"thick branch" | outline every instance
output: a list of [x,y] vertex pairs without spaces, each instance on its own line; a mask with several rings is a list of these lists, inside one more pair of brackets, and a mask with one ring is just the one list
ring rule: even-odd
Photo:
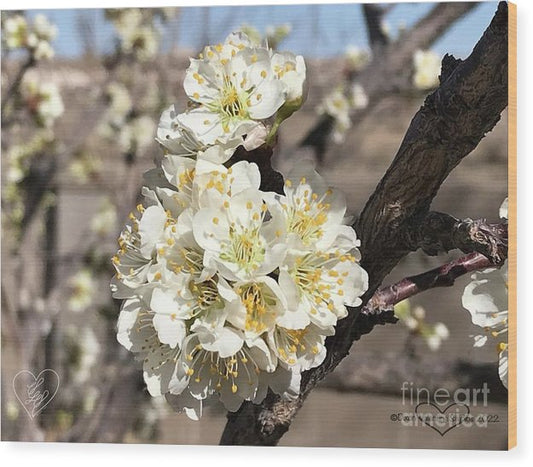
[[507,4],[502,2],[494,19],[468,59],[460,63],[441,86],[427,98],[425,104],[415,116],[395,158],[362,212],[356,229],[362,239],[363,263],[371,278],[371,283],[378,285],[384,277],[411,248],[408,235],[427,216],[430,204],[441,185],[455,166],[475,148],[481,139],[495,126],[507,104]]
[[[363,307],[378,288],[383,279],[410,250],[409,232],[417,228],[428,213],[431,203],[439,188],[453,168],[473,150],[486,133],[494,127],[507,104],[507,3],[501,2],[493,20],[468,59],[458,64],[437,90],[427,98],[426,103],[414,118],[394,161],[369,200],[355,227],[361,239],[362,266],[369,272],[369,289],[363,298]],[[222,444],[274,445],[289,428],[292,419],[309,393],[348,353],[357,333],[355,328],[359,309],[351,309],[348,317],[338,322],[335,336],[327,340],[328,355],[322,365],[303,374],[300,395],[295,401],[283,401],[271,394],[258,406],[245,402],[238,412],[229,415],[227,424],[221,440]]]

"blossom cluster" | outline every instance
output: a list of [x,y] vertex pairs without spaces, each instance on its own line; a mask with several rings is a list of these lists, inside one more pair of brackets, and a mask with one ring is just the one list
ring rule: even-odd
[[[462,304],[471,314],[472,323],[482,329],[483,333],[474,336],[474,347],[482,347],[489,341],[494,341],[499,361],[499,376],[503,385],[507,388],[508,358],[508,267],[507,259],[500,268],[489,268],[471,275],[472,280],[465,288],[462,299]],[[508,218],[508,199],[506,198],[500,208],[500,216],[503,220]]]
[[110,9],[106,10],[106,17],[112,21],[119,36],[120,50],[124,54],[133,56],[140,61],[145,61],[151,59],[157,54],[159,46],[160,35],[154,21],[158,16],[163,22],[175,16],[175,10],[172,8],[158,8],[148,9],[126,8],[124,9]]
[[426,322],[426,310],[420,306],[411,307],[410,301],[407,299],[395,305],[394,310],[395,316],[399,318],[400,322],[405,325],[413,336],[418,336],[424,339],[429,349],[436,352],[441,346],[443,341],[448,339],[450,333],[448,327],[444,323],[440,322],[430,324]]
[[23,82],[21,88],[21,94],[30,112],[34,117],[37,124],[45,128],[51,128],[57,119],[63,115],[65,109],[63,101],[57,85],[51,82],[40,82],[34,79],[26,78]]
[[57,29],[55,25],[51,24],[45,16],[41,14],[36,15],[32,23],[29,23],[23,15],[17,14],[6,18],[2,25],[3,33],[3,41],[7,49],[12,49],[27,48],[35,60],[49,59],[55,55],[51,43],[57,34]]
[[345,58],[346,66],[349,72],[353,73],[357,73],[361,71],[369,64],[371,57],[370,53],[366,50],[358,47],[354,45],[348,45],[345,50]]
[[181,114],[172,106],[162,114],[156,137],[166,151],[160,166],[145,174],[144,201],[139,204],[119,238],[119,250],[113,259],[116,275],[111,284],[115,299],[123,299],[118,325],[118,341],[143,361],[144,379],[151,395],[165,395],[175,409],[185,411],[189,417],[197,420],[206,401],[218,398],[229,411],[236,411],[244,401],[261,402],[269,388],[286,399],[298,396],[301,372],[319,365],[326,356],[325,338],[334,333],[337,321],[347,315],[347,306],[357,306],[367,286],[367,274],[359,265],[358,239],[345,218],[346,204],[342,193],[330,188],[311,167],[301,166],[286,177],[282,193],[261,191],[261,176],[257,164],[232,157],[237,148],[251,150],[269,141],[281,121],[297,109],[304,101],[305,67],[302,57],[254,45],[243,33],[231,34],[224,43],[205,48],[199,58],[192,59],[184,80],[185,90],[193,104]]
[[363,87],[357,82],[349,86],[348,92],[345,92],[342,86],[335,88],[325,96],[321,103],[317,109],[317,113],[327,115],[333,119],[333,129],[332,136],[333,140],[336,144],[340,144],[344,142],[346,135],[352,124],[350,113],[354,110],[358,110],[365,109],[368,105],[368,97],[365,92]]

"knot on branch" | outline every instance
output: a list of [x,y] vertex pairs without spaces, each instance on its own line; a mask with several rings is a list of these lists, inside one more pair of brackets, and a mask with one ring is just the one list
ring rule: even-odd
[[488,224],[485,219],[472,220],[472,219],[459,220],[447,214],[436,212],[430,212],[420,223],[418,228],[409,234],[410,247],[413,251],[419,248],[429,255],[434,256],[442,252],[447,252],[454,249],[458,249],[465,253],[478,252],[487,257],[492,264],[500,266],[507,257],[508,238],[507,223],[495,224]]
[[452,54],[446,54],[443,58],[441,68],[441,73],[439,79],[440,84],[443,84],[451,75],[459,65],[463,62],[461,59],[456,59]]
[[361,310],[354,323],[352,336],[354,340],[359,340],[363,335],[368,334],[378,325],[395,324],[399,320],[394,314],[394,305],[384,303],[380,303],[378,296],[376,296],[376,300],[372,300]]
[[506,223],[498,224],[489,224],[483,219],[476,220],[467,219],[458,223],[453,231],[454,241],[464,253],[477,252],[481,253],[485,256],[495,265],[501,265],[507,257],[508,241],[508,227]]

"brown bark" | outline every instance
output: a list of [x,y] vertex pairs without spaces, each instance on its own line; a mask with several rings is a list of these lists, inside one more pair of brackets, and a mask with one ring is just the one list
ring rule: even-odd
[[470,253],[470,254],[449,262],[441,266],[417,275],[405,278],[398,282],[392,285],[378,289],[372,297],[361,311],[356,321],[356,328],[360,318],[367,314],[376,315],[381,315],[382,313],[393,309],[394,305],[410,297],[431,289],[439,287],[450,287],[455,284],[455,280],[462,276],[471,272],[482,270],[494,266],[490,259],[479,253]]
[[[495,125],[507,104],[507,28],[508,20],[506,3],[502,1],[490,25],[466,61],[446,60],[447,67],[439,88],[427,98],[424,105],[415,116],[394,160],[369,200],[355,226],[361,240],[362,266],[369,272],[369,289],[363,298],[363,307],[380,285],[383,279],[412,248],[411,233],[419,229],[427,215],[432,201],[447,176]],[[348,353],[357,333],[357,319],[360,309],[350,309],[349,316],[338,323],[335,335],[327,340],[328,354],[323,364],[303,374],[300,395],[295,401],[284,401],[270,393],[260,406],[245,402],[237,412],[228,414],[228,422],[221,439],[221,444],[260,445],[275,445],[288,429],[293,418],[309,393]]]
[[428,255],[434,256],[442,252],[447,252],[454,249],[458,249],[465,253],[474,252],[482,253],[494,264],[499,264],[506,255],[508,243],[507,223],[497,224],[489,224],[483,219],[474,220],[470,219],[459,220],[447,214],[436,212],[430,212],[420,224],[419,230],[413,233],[411,240],[413,250],[420,248]]

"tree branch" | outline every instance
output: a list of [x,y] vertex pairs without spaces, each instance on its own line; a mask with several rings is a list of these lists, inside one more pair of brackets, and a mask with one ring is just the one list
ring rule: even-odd
[[[507,28],[508,22],[507,3],[501,2],[494,18],[468,59],[458,65],[436,91],[426,99],[425,104],[415,116],[394,160],[365,207],[355,227],[361,240],[362,265],[369,274],[369,288],[363,299],[363,307],[380,285],[383,279],[411,249],[408,240],[410,231],[417,228],[428,213],[432,201],[447,176],[476,146],[486,133],[494,127],[507,104]],[[284,401],[270,393],[260,406],[245,402],[238,411],[228,415],[228,421],[220,444],[275,445],[288,429],[293,418],[309,393],[348,353],[357,333],[356,324],[360,309],[350,309],[349,315],[338,323],[335,336],[329,337],[326,343],[328,352],[325,360],[320,366],[303,373],[299,397],[293,401]]]
[[[363,88],[368,98],[368,108],[353,112],[352,120],[364,113],[368,113],[384,96],[396,91],[410,87],[410,73],[404,72],[413,68],[413,54],[418,49],[427,49],[456,21],[479,4],[473,2],[460,3],[441,3],[436,6],[407,32],[402,37],[401,41],[392,43],[385,47],[381,47],[378,53],[374,52],[371,63],[357,76],[357,81]],[[328,139],[333,127],[332,118],[321,117],[304,137],[298,146],[303,147],[310,146],[314,148],[317,160],[322,161]]]
[[493,224],[488,224],[484,218],[475,220],[469,219],[459,220],[450,215],[438,212],[429,212],[421,223],[418,231],[413,233],[413,237],[408,239],[412,243],[411,247],[413,251],[421,248],[427,255],[434,256],[442,252],[447,252],[454,249],[458,249],[465,253],[474,252],[482,253],[494,264],[500,264],[507,253],[508,240],[507,223]]
[[17,73],[13,81],[2,98],[2,101],[0,113],[3,127],[5,129],[10,122],[7,121],[5,113],[9,102],[18,94],[20,86],[25,75],[28,70],[34,66],[36,62],[34,57],[31,54],[23,63]]
[[356,229],[362,240],[363,265],[370,275],[370,282],[378,285],[386,274],[411,250],[410,233],[418,228],[427,215],[432,201],[441,185],[449,174],[477,145],[482,138],[495,126],[507,104],[507,3],[501,2],[494,18],[468,59],[460,63],[436,91],[427,98],[424,105],[415,116],[395,158],[362,212]]
[[387,36],[382,29],[383,16],[385,15],[386,11],[382,6],[374,4],[362,4],[369,42],[374,53],[379,53],[383,47],[387,45],[389,41]]
[[470,254],[449,262],[441,266],[417,275],[405,278],[398,282],[392,285],[378,289],[362,310],[360,315],[369,314],[380,314],[380,310],[385,311],[392,309],[394,305],[408,298],[430,289],[441,287],[450,287],[454,285],[456,280],[460,277],[471,272],[482,270],[494,266],[490,259],[479,253],[470,253]]

